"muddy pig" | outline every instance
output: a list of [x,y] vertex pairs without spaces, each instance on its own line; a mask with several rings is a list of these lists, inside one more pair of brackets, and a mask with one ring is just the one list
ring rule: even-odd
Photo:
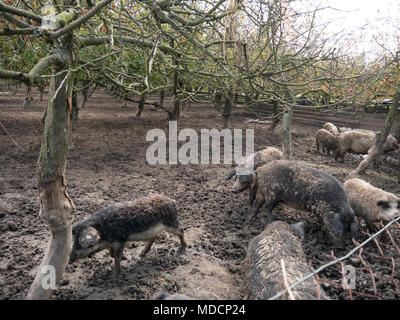
[[329,122],[328,122],[323,125],[323,129],[324,129],[328,131],[332,134],[336,136],[339,132],[338,128],[333,124]]
[[150,249],[153,242],[159,233],[166,231],[179,236],[181,246],[178,253],[183,253],[187,245],[184,239],[184,233],[179,224],[175,201],[163,195],[155,194],[146,197],[142,197],[132,202],[119,203],[108,207],[99,211],[90,217],[77,223],[73,228],[72,232],[73,236],[73,245],[70,257],[70,263],[82,258],[89,257],[95,253],[105,249],[109,249],[110,256],[114,258],[114,265],[115,275],[119,274],[121,261],[125,244],[130,241],[147,241],[147,243],[139,256],[144,257]]
[[[233,193],[238,193],[250,188],[252,181],[252,172],[261,166],[273,160],[278,160],[283,158],[282,152],[278,148],[272,147],[267,148],[247,156],[243,164],[237,166],[228,176],[226,180],[230,179],[234,176],[236,176],[236,180],[232,188]],[[252,205],[255,195],[255,190],[252,191],[254,192],[250,192],[249,199],[249,204]]]
[[[283,259],[286,273],[286,278],[289,286],[310,274],[314,271],[308,264],[300,240],[291,226],[285,222],[281,221],[274,221],[266,226],[263,232],[254,238],[250,243],[247,252],[245,262],[247,278],[247,298],[250,300],[267,300],[283,290],[284,291],[281,260]],[[315,300],[319,299],[326,300],[329,298],[318,284],[315,277],[311,277],[291,290],[294,300]],[[284,299],[288,296],[286,292],[280,299]]]
[[389,222],[400,214],[400,198],[393,194],[382,190],[359,178],[354,178],[346,181],[343,185],[351,205],[356,215],[357,216],[365,220],[370,229],[376,221]]
[[327,130],[323,129],[319,129],[316,133],[316,140],[317,150],[319,151],[321,146],[323,153],[327,153],[329,156],[331,151],[336,154],[338,146],[336,136]]
[[253,187],[257,188],[256,198],[253,205],[253,218],[255,217],[262,206],[271,211],[280,203],[287,205],[295,209],[306,210],[318,215],[323,222],[327,230],[327,234],[334,245],[342,245],[346,233],[350,233],[353,237],[357,237],[359,228],[357,219],[355,216],[342,186],[337,179],[330,175],[299,163],[292,161],[280,160],[271,162],[257,169],[253,174]]
[[[371,148],[374,143],[375,139],[375,133],[371,132],[361,131],[346,131],[341,133],[337,136],[338,144],[338,150],[335,156],[335,160],[340,157],[344,163],[344,156],[346,152],[352,152],[358,154],[367,154],[369,149]],[[398,140],[391,135],[388,136],[383,147],[384,152],[387,152],[395,150],[399,148]]]

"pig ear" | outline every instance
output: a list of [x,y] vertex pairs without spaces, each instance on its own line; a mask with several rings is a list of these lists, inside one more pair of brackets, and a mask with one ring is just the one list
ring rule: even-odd
[[235,174],[236,176],[236,170],[234,169],[226,178],[226,180],[230,180]]
[[95,228],[91,227],[89,227],[84,230],[81,233],[79,237],[79,243],[81,246],[81,247],[85,249],[90,247],[97,243],[100,239],[99,233],[98,232]]

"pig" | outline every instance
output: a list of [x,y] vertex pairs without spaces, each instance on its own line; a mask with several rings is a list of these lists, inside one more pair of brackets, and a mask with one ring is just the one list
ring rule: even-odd
[[385,191],[374,186],[364,180],[358,178],[354,178],[346,181],[343,186],[351,205],[356,215],[360,218],[364,219],[367,224],[368,228],[372,228],[374,223],[381,221],[385,223],[389,222],[400,214],[400,198],[393,194]]
[[295,209],[305,210],[310,211],[320,217],[327,230],[327,234],[331,242],[336,246],[343,246],[345,235],[350,234],[355,238],[357,238],[359,230],[358,222],[356,218],[342,186],[338,180],[330,175],[299,163],[293,161],[281,160],[277,160],[269,163],[258,168],[253,174],[253,183],[251,187],[257,189],[256,196],[252,210],[254,219],[262,206],[271,212],[280,202]]
[[328,131],[335,136],[338,135],[339,131],[337,127],[333,124],[329,122],[328,122],[323,125],[323,129],[327,130]]
[[77,223],[73,228],[72,232],[73,238],[73,245],[70,257],[70,263],[82,258],[89,257],[95,253],[109,248],[110,257],[114,258],[114,270],[116,277],[120,272],[120,263],[123,257],[123,252],[126,242],[133,241],[148,241],[139,257],[144,257],[149,251],[157,235],[164,231],[177,235],[180,240],[180,247],[178,254],[184,253],[187,245],[184,239],[184,234],[183,230],[180,226],[175,201],[165,196],[158,194],[154,194],[149,196],[139,198],[132,202],[118,203],[103,209],[86,219]]
[[[247,156],[243,164],[238,166],[230,173],[226,179],[227,180],[231,179],[234,176],[236,176],[236,180],[232,188],[232,192],[238,193],[250,188],[252,181],[252,172],[261,166],[273,160],[278,160],[283,158],[283,154],[278,148],[272,147],[267,148]],[[255,190],[249,194],[249,204],[252,205],[255,195]]]
[[[308,264],[307,260],[302,248],[301,239],[297,237],[295,231],[292,226],[282,221],[275,221],[268,224],[262,233],[255,237],[250,243],[246,253],[245,264],[245,269],[247,277],[247,299],[252,300],[267,300],[275,295],[285,289],[283,285],[283,277],[281,261],[283,258],[288,285],[295,283],[315,271]],[[315,276],[310,278],[293,288],[291,291],[295,300],[329,300],[329,298],[317,282]],[[284,299],[288,297],[287,293],[282,296],[278,299]]]
[[326,152],[329,156],[331,151],[332,151],[336,154],[338,146],[338,142],[337,141],[336,136],[327,130],[323,129],[319,129],[316,133],[316,141],[317,149],[319,152],[321,146],[322,152],[324,153]]
[[[340,157],[344,163],[344,156],[346,152],[352,152],[358,154],[367,154],[369,149],[371,148],[374,143],[375,139],[375,133],[371,132],[363,131],[348,131],[341,133],[337,136],[338,144],[338,148],[337,152],[335,156],[335,160]],[[399,144],[396,138],[395,139],[392,135],[388,135],[383,147],[384,152],[387,152],[395,150],[399,148]]]

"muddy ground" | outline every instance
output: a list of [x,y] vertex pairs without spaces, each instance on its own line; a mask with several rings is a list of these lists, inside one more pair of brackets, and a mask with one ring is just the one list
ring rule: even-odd
[[[106,251],[68,266],[54,295],[55,299],[150,299],[159,291],[179,292],[201,299],[246,299],[245,275],[243,261],[249,241],[263,230],[266,223],[278,219],[284,219],[291,223],[302,220],[307,223],[304,249],[312,266],[317,267],[330,260],[329,256],[333,248],[324,242],[319,220],[305,212],[279,206],[269,216],[261,212],[256,221],[250,222],[250,210],[247,204],[247,193],[231,194],[231,182],[224,179],[231,169],[231,165],[149,165],[146,161],[146,151],[151,142],[146,142],[146,133],[153,128],[166,129],[165,113],[147,108],[139,121],[133,119],[136,109],[134,104],[124,107],[120,101],[104,93],[96,92],[90,99],[86,108],[80,111],[80,119],[73,133],[73,143],[69,151],[67,173],[68,191],[76,206],[75,222],[87,217],[98,210],[113,203],[127,201],[156,192],[176,199],[181,221],[189,246],[185,255],[174,256],[180,244],[176,236],[164,234],[158,238],[147,256],[141,260],[137,257],[144,243],[130,243],[125,250],[126,261],[122,261],[122,272],[119,282],[112,278],[112,261]],[[0,96],[0,120],[12,136],[24,149],[17,148],[0,128],[0,299],[19,299],[25,297],[43,256],[49,234],[43,221],[38,217],[39,207],[35,171],[40,148],[42,129],[41,119],[46,102],[40,102],[36,91],[32,107],[22,109],[23,90],[12,96]],[[336,163],[334,159],[320,154],[315,149],[314,134],[318,127],[293,123],[293,147],[294,159],[329,173],[343,182],[346,175],[357,166],[359,160],[347,156],[345,163]],[[366,262],[373,272],[384,280],[377,280],[375,294],[369,273],[360,271],[357,277],[357,291],[387,299],[400,299],[399,292],[391,281],[392,267],[386,261],[365,255]],[[218,113],[209,103],[196,103],[184,110],[184,115],[178,125],[178,129],[222,128]],[[266,124],[243,123],[249,118],[241,111],[236,111],[231,128],[255,128],[255,150],[268,146],[280,146],[279,130],[270,133]],[[385,166],[378,169],[370,169],[364,178],[380,188],[400,194],[396,169]],[[325,284],[324,289],[332,299],[349,299],[348,292],[331,284]],[[394,258],[394,280],[399,281],[399,252],[384,248],[384,255]],[[321,277],[334,281],[340,280],[339,264],[322,272]],[[344,250],[334,250],[335,256],[341,256],[354,246],[349,242]],[[379,255],[376,245],[372,243],[365,250]],[[396,228],[390,231],[400,245],[400,235]],[[367,298],[356,294],[355,299]],[[360,241],[367,237],[363,234]]]

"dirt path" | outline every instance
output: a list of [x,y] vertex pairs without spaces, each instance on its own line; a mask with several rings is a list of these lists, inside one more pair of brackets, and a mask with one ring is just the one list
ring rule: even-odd
[[[237,195],[230,192],[231,182],[226,182],[225,177],[232,168],[228,165],[148,165],[145,158],[147,147],[152,143],[145,140],[147,131],[153,128],[166,129],[165,113],[146,109],[141,120],[133,120],[137,106],[123,107],[119,101],[107,95],[96,93],[81,112],[78,125],[73,134],[73,145],[69,152],[67,174],[68,191],[77,208],[75,221],[85,218],[102,208],[115,202],[128,201],[157,191],[176,200],[181,222],[184,227],[189,246],[186,255],[175,257],[179,242],[177,238],[166,234],[159,237],[148,255],[142,261],[137,258],[143,243],[130,243],[125,251],[128,260],[122,262],[122,275],[118,283],[111,276],[112,259],[104,252],[96,254],[93,258],[82,260],[68,266],[55,295],[56,299],[149,299],[162,290],[184,293],[202,299],[241,299],[245,297],[243,262],[248,242],[270,221],[283,218],[289,222],[304,220],[308,223],[305,248],[314,267],[327,260],[325,256],[332,248],[323,244],[315,244],[315,236],[320,234],[320,225],[305,213],[279,206],[270,217],[260,213],[258,221],[249,223],[250,210],[247,206],[247,193]],[[0,133],[0,160],[3,166],[0,170],[0,299],[16,299],[25,296],[33,279],[36,267],[40,264],[49,235],[44,224],[38,217],[39,204],[36,186],[35,168],[40,147],[42,128],[40,120],[46,102],[38,103],[38,92],[34,94],[35,100],[29,109],[21,109],[23,94],[21,90],[14,97],[0,96],[0,119],[10,133],[25,150],[18,149],[5,134]],[[346,174],[357,165],[357,161],[348,157],[344,165],[316,152],[313,135],[317,128],[294,124],[293,132],[294,158],[332,174],[342,181]],[[219,114],[207,104],[195,104],[186,111],[177,129],[190,128],[198,130],[204,128],[221,128],[220,122],[214,121]],[[256,151],[265,146],[280,146],[279,132],[272,133],[260,124],[243,124],[247,117],[237,114],[234,123],[235,128],[255,128]],[[385,190],[399,193],[400,189],[392,168],[383,168],[378,171],[370,170],[366,178]],[[342,294],[332,289],[327,291],[334,298],[345,298]],[[388,289],[386,296],[396,298],[395,294]]]

